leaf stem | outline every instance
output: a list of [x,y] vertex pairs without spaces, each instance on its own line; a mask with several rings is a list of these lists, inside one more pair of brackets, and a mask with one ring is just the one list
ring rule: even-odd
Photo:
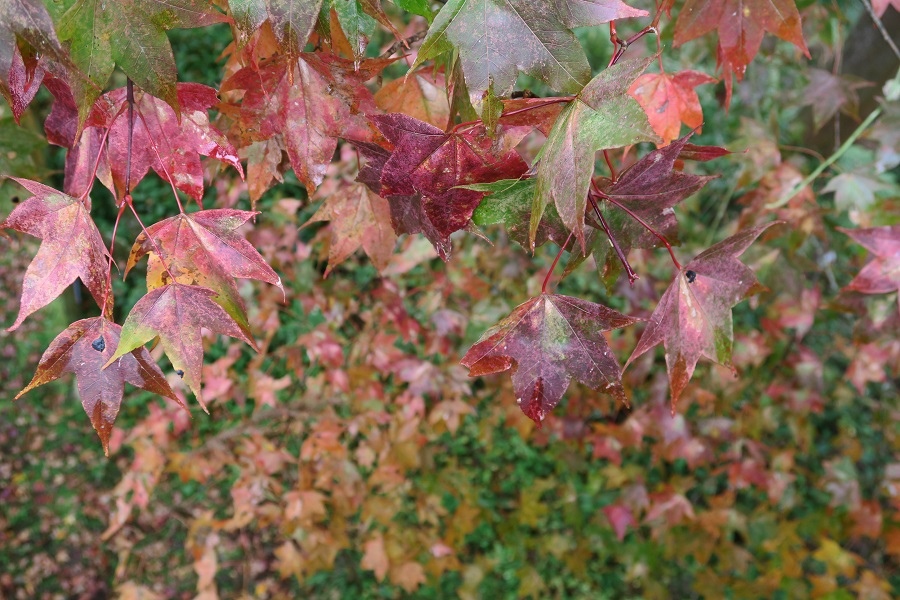
[[134,123],[134,85],[132,79],[127,77],[126,94],[128,109],[128,135],[127,142],[126,165],[125,196],[130,196],[131,188],[131,169]]
[[[153,150],[166,177],[166,179],[169,183],[175,197],[180,213],[184,214],[184,209],[174,185],[172,177],[165,165],[157,148],[152,135],[150,135],[150,129],[142,112],[139,108],[138,110],[138,115],[142,122],[148,134],[148,139]],[[198,203],[202,209],[202,202],[198,202]]]
[[91,176],[86,188],[79,197],[79,200],[83,202],[87,198],[91,191],[95,180],[104,146],[108,138],[109,133],[115,121],[122,113],[123,109],[120,109],[119,112],[114,115],[109,125],[104,132],[99,145],[97,154]]
[[119,207],[118,213],[113,228],[109,250],[108,270],[105,293],[101,308],[103,314],[108,316],[113,321],[113,314],[107,314],[107,303],[112,292],[112,267],[114,263],[113,255],[118,226],[125,209],[125,201]]
[[560,246],[559,250],[550,267],[543,281],[541,292],[543,294],[547,293],[547,288],[553,272],[560,259],[562,254],[565,250],[565,248],[570,242],[574,234],[571,231],[565,242]]
[[613,184],[617,181],[617,174],[615,169],[610,158],[608,150],[604,149],[603,154],[605,161],[610,171],[610,178]]
[[589,192],[590,194],[605,200],[622,210],[630,216],[661,241],[667,249],[673,263],[678,270],[683,269],[675,255],[672,247],[667,239],[639,216],[631,210],[613,198],[607,195],[597,188],[596,183],[592,181],[593,191]]
[[[516,115],[538,109],[555,104],[566,103],[575,100],[576,96],[562,96],[558,97],[543,98],[547,102],[538,103],[513,110],[509,112],[502,113],[499,119]],[[450,129],[450,133],[456,133],[462,130],[474,127],[483,124],[483,120],[476,120],[467,122],[459,123]]]
[[133,205],[132,197],[129,195],[124,199],[141,228],[143,233],[150,242],[166,272],[169,276],[172,283],[176,283],[177,281],[164,258],[160,248],[157,243],[151,235],[142,221]]
[[616,254],[623,266],[629,279],[630,284],[633,284],[639,277],[633,270],[623,250],[613,234],[607,222],[603,216],[595,199],[589,194],[588,199],[593,208],[601,226],[606,234]]

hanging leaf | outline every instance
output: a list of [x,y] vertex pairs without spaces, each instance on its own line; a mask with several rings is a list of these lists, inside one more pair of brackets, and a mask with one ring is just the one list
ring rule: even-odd
[[200,387],[203,361],[203,343],[200,327],[245,341],[256,349],[253,339],[246,335],[223,309],[211,299],[216,295],[213,291],[202,287],[177,283],[172,283],[151,291],[137,302],[123,324],[119,344],[115,352],[104,365],[104,369],[112,367],[117,359],[137,349],[158,336],[164,351],[175,369],[194,393],[202,407],[206,410]]
[[773,222],[741,231],[704,251],[681,268],[660,300],[626,366],[656,345],[663,343],[669,378],[673,411],[700,358],[705,357],[734,370],[731,362],[733,335],[731,308],[742,300],[765,289],[757,280],[752,270],[737,259],[766,229],[779,222]]
[[19,204],[0,225],[0,229],[9,228],[40,238],[42,242],[37,254],[25,272],[19,313],[9,331],[18,328],[25,318],[57,298],[76,278],[80,279],[99,305],[103,303],[106,287],[108,253],[98,230],[90,216],[90,199],[81,200],[34,181],[13,178],[34,195]]
[[572,379],[599,390],[613,394],[623,402],[627,402],[621,382],[621,369],[602,332],[627,326],[639,320],[619,313],[602,305],[571,297],[553,294],[542,294],[518,306],[513,312],[483,334],[477,343],[471,347],[461,361],[472,377],[502,372],[513,368],[512,380],[518,403],[524,414],[540,425],[545,416],[557,405]]
[[866,294],[886,294],[894,291],[898,291],[898,305],[900,305],[900,225],[861,229],[853,229],[837,228],[841,231],[869,250],[876,258],[868,263],[844,289],[850,291],[854,291]]
[[104,364],[110,361],[119,343],[121,327],[103,317],[95,317],[74,322],[55,338],[42,356],[32,381],[16,395],[16,399],[33,389],[58,379],[65,374],[75,373],[78,391],[84,409],[103,444],[104,452],[108,455],[111,432],[121,404],[125,382],[182,404],[170,387],[163,374],[146,349],[139,348],[120,356],[104,369]]

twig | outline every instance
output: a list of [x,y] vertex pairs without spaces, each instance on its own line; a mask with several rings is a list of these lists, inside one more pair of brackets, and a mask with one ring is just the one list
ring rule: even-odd
[[899,60],[900,58],[900,51],[885,28],[880,18],[875,13],[870,0],[861,0],[864,7],[885,41]]
[[877,107],[868,116],[836,151],[823,162],[804,179],[793,187],[776,201],[765,205],[765,208],[770,209],[779,208],[785,205],[798,193],[805,187],[811,184],[829,167],[842,157],[846,152],[874,121],[881,115],[882,107]]
[[427,35],[427,30],[418,32],[407,38],[398,40],[393,44],[383,53],[378,58],[384,59],[390,57],[402,48],[409,49],[411,44],[421,40]]

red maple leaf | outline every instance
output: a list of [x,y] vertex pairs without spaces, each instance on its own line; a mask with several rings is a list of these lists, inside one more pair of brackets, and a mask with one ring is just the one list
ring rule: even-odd
[[[261,65],[251,65],[239,70],[222,84],[221,91],[245,90],[238,108],[223,107],[223,111],[232,113],[236,120],[237,134],[246,142],[274,141],[286,152],[296,175],[311,194],[322,181],[336,149],[338,137],[358,141],[371,141],[373,133],[364,114],[377,112],[374,99],[363,83],[379,73],[390,61],[381,59],[362,62],[355,71],[353,61],[346,61],[330,55],[326,57],[304,52],[299,59],[292,62],[283,57],[270,60]],[[273,177],[265,170],[261,173],[269,179],[263,184],[249,182],[258,189],[266,189]],[[248,170],[257,168],[252,155]]]
[[512,379],[518,403],[523,412],[540,426],[542,420],[558,403],[573,378],[588,386],[614,394],[625,403],[626,397],[621,382],[621,369],[602,332],[627,326],[640,320],[617,312],[602,305],[571,297],[553,294],[542,294],[518,306],[512,313],[485,332],[476,344],[471,347],[461,361],[472,377],[502,372],[514,367]]
[[718,30],[718,60],[726,86],[726,106],[730,103],[733,75],[742,80],[747,67],[759,50],[765,32],[769,32],[786,41],[793,43],[809,58],[809,53],[803,37],[800,16],[794,0],[687,0],[678,16],[674,36],[674,46],[678,46],[714,30]]
[[90,216],[90,198],[81,200],[34,181],[13,178],[34,195],[18,205],[0,225],[0,229],[9,228],[43,239],[38,252],[26,271],[23,286],[19,313],[9,331],[16,329],[28,316],[57,298],[78,277],[99,304],[103,303],[105,297],[108,253],[98,230]]
[[[599,200],[598,206],[616,242],[625,254],[633,248],[655,248],[662,245],[661,240],[647,229],[647,225],[671,243],[678,243],[678,227],[673,207],[705,186],[715,176],[698,176],[675,170],[676,160],[680,157],[692,134],[688,135],[665,147],[652,151],[622,173],[615,182],[605,178],[598,178],[598,188],[608,200]],[[594,212],[590,211],[587,216],[592,225],[591,250],[598,265],[604,269],[604,278],[610,283],[617,279],[622,264],[611,248],[608,236],[600,228]],[[567,269],[567,273],[587,258],[576,251],[571,257]],[[635,214],[644,224],[635,219]]]
[[144,255],[148,255],[147,286],[150,291],[171,283],[171,276],[179,283],[209,288],[216,293],[213,299],[223,307],[247,336],[251,336],[244,305],[232,278],[252,278],[275,285],[283,290],[281,280],[253,246],[237,230],[258,213],[231,209],[211,209],[188,214],[179,214],[152,225],[139,235],[131,251],[125,270],[126,275]]
[[211,299],[216,294],[209,289],[197,286],[172,283],[149,292],[135,304],[122,326],[120,342],[114,354],[105,364],[103,368],[109,368],[121,357],[137,349],[158,336],[163,349],[173,366],[194,393],[202,407],[206,410],[200,388],[203,359],[203,345],[200,327],[245,341],[255,349],[256,345],[251,337],[247,336],[228,314]]
[[381,166],[380,181],[380,193],[391,202],[392,214],[400,213],[426,222],[417,227],[413,224],[403,229],[432,229],[438,240],[449,249],[449,237],[453,232],[466,228],[485,193],[458,187],[470,184],[491,182],[503,179],[515,179],[524,175],[529,167],[513,148],[531,128],[527,127],[500,128],[495,138],[490,137],[484,127],[480,125],[446,133],[430,124],[402,114],[376,115],[372,120],[394,148]]
[[16,399],[35,388],[55,380],[68,373],[75,373],[78,391],[83,407],[99,436],[107,456],[111,431],[121,404],[125,382],[182,404],[170,387],[163,374],[145,348],[139,348],[124,354],[112,362],[108,368],[102,368],[112,357],[119,343],[121,327],[103,317],[95,317],[74,322],[55,338],[42,356],[32,381],[16,395]]
[[701,356],[733,369],[731,362],[733,335],[731,308],[740,301],[764,289],[759,283],[751,269],[737,259],[757,237],[775,222],[744,230],[707,249],[681,268],[660,300],[626,366],[659,343],[663,343],[670,384],[673,411]]
[[698,71],[686,70],[675,74],[665,73],[644,74],[635,81],[629,92],[643,107],[654,130],[663,140],[664,145],[679,137],[682,122],[692,129],[698,129],[703,123],[702,109],[695,88],[700,85],[714,83],[717,79]]
[[[218,103],[216,91],[206,86],[192,83],[178,83],[177,95],[181,110],[181,120],[167,103],[146,93],[135,90],[133,137],[131,148],[131,187],[135,187],[152,168],[161,177],[199,202],[203,195],[203,172],[200,155],[209,156],[232,166],[243,176],[243,170],[236,150],[221,131],[210,125],[207,110]],[[110,128],[108,142],[103,150],[97,174],[106,187],[120,198],[124,197],[128,162],[129,136],[126,89],[120,88],[103,95],[96,103],[89,114],[85,129],[77,139],[75,104],[68,87],[57,79],[47,82],[56,99],[52,112],[45,124],[48,141],[70,149],[66,161],[66,190],[70,193],[81,193],[90,183],[104,129]]]
[[[900,225],[878,227],[862,229],[838,229],[872,252],[876,258],[866,265],[844,289],[867,294],[885,294],[895,291],[900,292]],[[900,293],[898,293],[898,304],[900,304]]]

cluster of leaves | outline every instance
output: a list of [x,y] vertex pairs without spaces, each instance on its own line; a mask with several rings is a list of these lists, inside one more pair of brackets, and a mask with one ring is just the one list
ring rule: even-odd
[[[253,204],[289,167],[311,195],[322,184],[340,139],[353,144],[364,160],[355,183],[345,179],[310,222],[330,220],[332,235],[327,273],[361,246],[383,270],[399,234],[423,234],[445,260],[451,259],[451,234],[499,220],[531,250],[551,240],[572,252],[571,267],[589,256],[604,266],[609,287],[624,268],[632,282],[637,278],[628,261],[629,250],[665,245],[677,271],[631,360],[664,341],[674,406],[701,355],[729,366],[731,353],[731,306],[759,289],[753,274],[736,259],[766,227],[747,230],[701,254],[682,269],[671,248],[678,235],[673,208],[710,180],[675,170],[684,159],[708,160],[726,153],[719,147],[696,147],[676,138],[682,122],[697,128],[702,120],[694,87],[715,79],[696,71],[656,74],[642,75],[655,57],[619,61],[630,44],[656,29],[670,2],[658,7],[652,23],[630,38],[621,43],[608,68],[592,79],[587,59],[572,30],[649,15],[617,1],[531,3],[450,1],[434,16],[408,75],[374,94],[367,84],[395,60],[389,56],[365,58],[368,42],[378,23],[400,34],[378,2],[235,3],[225,11],[201,1],[128,3],[119,9],[87,2],[49,9],[34,0],[7,3],[1,89],[18,119],[43,82],[56,99],[44,126],[50,142],[67,148],[64,192],[30,180],[16,179],[32,194],[1,224],[44,240],[24,279],[20,311],[12,330],[79,278],[101,307],[101,316],[70,325],[48,348],[27,391],[72,371],[78,377],[84,407],[106,447],[126,382],[173,399],[177,398],[143,345],[157,337],[169,361],[201,403],[202,327],[255,344],[234,278],[252,278],[280,286],[282,281],[236,230],[257,213],[230,209],[203,209],[202,154],[244,173],[241,156],[247,157],[247,187]],[[516,394],[522,410],[538,422],[560,401],[572,378],[626,400],[619,367],[600,332],[637,322],[599,304],[546,294],[546,281],[541,292],[487,332],[462,360],[474,376],[515,368]],[[720,60],[730,98],[732,72],[741,77],[767,29],[806,51],[796,7],[788,1],[776,15],[749,11],[736,21],[722,2],[709,11],[688,2],[674,25],[676,46],[718,27]],[[120,218],[128,209],[143,229],[129,257],[126,272],[148,255],[147,292],[119,327],[113,321],[114,234],[108,250],[91,216],[90,193],[97,178],[114,194]],[[199,84],[180,83],[165,30],[230,22],[236,34],[220,93]],[[145,227],[133,205],[132,191],[152,169],[170,184],[180,214]],[[531,75],[565,96],[508,101],[519,73]],[[609,159],[610,150],[651,141],[661,146],[618,174]],[[539,156],[530,166],[517,147],[541,131],[547,135]],[[128,76],[126,87],[104,92],[116,65]],[[611,176],[595,179],[595,155],[602,150]],[[179,192],[200,204],[201,211],[187,214]],[[207,111],[216,106],[222,111],[218,126],[210,123]],[[482,118],[459,123],[461,117],[475,113]]]
[[[43,125],[48,141],[65,149],[64,182],[55,190],[11,162],[0,167],[29,192],[1,225],[42,239],[25,276],[15,330],[78,279],[100,308],[100,316],[76,320],[51,342],[21,394],[74,372],[81,402],[108,453],[128,446],[103,538],[118,540],[126,557],[176,509],[191,513],[185,544],[201,595],[214,595],[230,562],[219,543],[268,547],[263,567],[246,558],[244,573],[276,571],[315,588],[316,574],[351,564],[407,592],[496,595],[488,574],[504,559],[487,551],[493,538],[514,549],[522,540],[491,518],[549,531],[546,547],[529,540],[514,561],[520,594],[577,593],[603,586],[590,560],[619,561],[621,594],[715,596],[724,585],[746,595],[830,593],[851,581],[860,595],[883,597],[896,555],[896,474],[870,449],[897,442],[894,434],[834,435],[849,461],[815,448],[817,427],[865,428],[864,419],[837,424],[825,404],[833,398],[845,408],[871,388],[888,398],[900,358],[892,294],[898,287],[897,183],[883,173],[896,166],[896,96],[887,87],[882,118],[853,158],[823,188],[835,194],[833,206],[817,198],[771,136],[744,123],[745,146],[716,131],[715,146],[689,143],[704,117],[695,87],[716,81],[699,66],[666,72],[669,50],[646,56],[636,41],[656,32],[680,46],[713,30],[725,104],[741,102],[741,80],[767,31],[794,45],[781,58],[810,54],[795,3],[661,2],[651,14],[614,0],[452,0],[433,13],[427,2],[403,0],[397,9],[372,0],[93,3],[16,0],[0,5],[0,88],[18,122],[43,85],[54,97]],[[486,471],[445,453],[471,456],[490,448],[497,426],[516,429],[542,447],[557,438],[575,440],[581,450],[542,467],[559,479],[563,465],[601,465],[603,477],[563,485],[531,476],[492,515],[474,490]],[[226,24],[234,31],[219,89],[179,81],[166,30]],[[764,289],[740,256],[778,220],[786,221],[778,249],[751,264],[765,269],[777,294],[734,343],[732,306]],[[131,217],[140,229],[123,272],[146,268],[146,291],[117,325],[113,288],[117,232]],[[823,71],[809,76],[814,125],[841,113],[855,116],[862,83]],[[481,403],[477,422],[469,397],[494,398],[497,381],[473,386],[450,364],[464,341],[475,342],[460,360],[472,376],[513,371],[501,388],[538,427],[561,400],[577,418],[555,420],[540,434],[516,411]],[[742,196],[736,227],[721,227],[727,204],[702,233],[683,204],[701,189],[718,185],[716,168]],[[254,410],[248,421],[195,444],[181,387],[185,384],[205,409]],[[691,573],[689,583],[667,573],[667,588],[642,580],[650,559],[638,550],[621,558],[597,549],[629,537]],[[175,402],[156,406],[127,434],[113,430],[126,382]],[[594,77],[575,30],[610,23],[613,48],[609,65]],[[207,488],[217,514],[149,499],[175,480]],[[827,307],[822,292],[850,279],[851,253],[840,230],[875,256]],[[173,191],[172,211],[135,201],[153,170]],[[91,199],[96,179],[109,190],[116,219],[107,245]],[[631,392],[640,407],[623,425],[606,421],[599,390],[621,406]],[[319,209],[302,200],[272,201],[268,189],[287,178],[298,182]],[[852,314],[828,351],[828,325],[815,329],[818,310]],[[204,343],[203,328],[244,341],[260,354]],[[583,282],[582,264],[594,265],[612,308],[584,299],[605,293]],[[727,367],[700,386],[691,380],[701,357]],[[700,415],[663,417],[683,396],[694,399]],[[325,247],[327,282],[318,282],[310,241]],[[559,249],[546,274],[531,277],[548,242]],[[260,576],[255,596],[287,594],[272,578]],[[669,385],[658,375],[650,349],[663,344]],[[572,575],[558,580],[535,564],[543,557]],[[665,249],[675,273],[647,260],[652,249]],[[682,265],[673,247],[683,239],[699,251]],[[565,255],[560,293],[548,291],[554,268]],[[825,487],[831,500],[816,498],[797,473]],[[865,413],[884,422],[895,416],[868,401]],[[615,32],[624,23],[647,23],[625,40]],[[126,76],[125,86],[107,91],[116,65]],[[136,596],[149,591],[132,580],[119,591]],[[375,270],[349,260],[362,247]],[[737,176],[717,165],[730,159],[744,166]],[[253,292],[240,278],[272,284]],[[520,89],[525,76],[544,98]],[[167,215],[145,226],[139,214]],[[733,381],[734,361],[749,377]],[[239,585],[249,591],[255,575],[243,575]],[[203,206],[212,186],[217,208]],[[409,53],[405,75],[396,53]],[[768,411],[747,408],[762,397]],[[624,372],[616,357],[631,351]],[[507,236],[526,250],[513,254]],[[672,560],[683,549],[691,561]]]

